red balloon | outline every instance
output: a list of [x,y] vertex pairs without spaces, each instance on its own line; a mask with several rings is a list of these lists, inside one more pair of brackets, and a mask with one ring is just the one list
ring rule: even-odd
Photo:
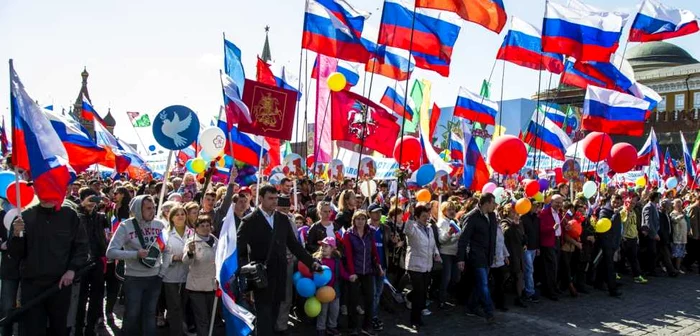
[[20,206],[17,205],[17,199],[16,182],[12,182],[6,189],[6,193],[8,201],[14,206],[23,208],[30,204],[34,197],[35,193],[33,187],[28,185],[27,181],[19,181],[20,197]]
[[315,162],[315,158],[313,154],[311,154],[307,156],[306,161],[307,167],[312,168]]
[[617,173],[624,173],[629,171],[634,168],[637,163],[638,156],[637,151],[635,147],[628,143],[619,143],[612,146],[608,160],[608,164],[611,170]]
[[313,276],[310,270],[303,262],[299,261],[298,264],[298,271],[305,277],[310,278]]
[[578,239],[581,235],[582,231],[582,226],[580,222],[576,220],[570,220],[568,223],[569,226],[567,230],[566,229],[566,234],[570,237],[574,239]]
[[413,171],[417,170],[420,166],[420,161],[422,153],[422,150],[420,142],[417,138],[410,136],[404,136],[403,138],[397,139],[397,141],[394,148],[393,155],[396,160],[400,166],[409,165],[409,168]]
[[524,181],[525,194],[529,197],[532,197],[536,195],[539,191],[539,184],[537,180],[527,180],[527,182]]
[[527,158],[527,151],[524,143],[517,137],[510,135],[502,135],[492,142],[489,147],[487,154],[489,162],[493,170],[501,174],[513,174],[520,170],[525,165]]
[[604,160],[609,156],[611,148],[613,144],[612,140],[608,134],[600,132],[592,132],[585,137],[582,143],[585,156],[592,162],[598,162]]

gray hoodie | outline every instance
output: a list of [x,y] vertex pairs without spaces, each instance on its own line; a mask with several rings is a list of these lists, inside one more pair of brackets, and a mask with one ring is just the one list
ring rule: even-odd
[[134,227],[136,219],[141,228],[146,246],[147,247],[154,242],[164,228],[164,224],[161,220],[157,219],[147,222],[143,219],[142,212],[142,204],[144,199],[148,195],[141,195],[134,198],[130,204],[130,210],[134,217],[122,222],[117,229],[107,249],[107,257],[111,259],[116,259],[125,261],[125,276],[143,277],[158,276],[162,261],[159,257],[154,268],[149,268],[141,264],[138,258],[138,249],[145,249],[141,245]]

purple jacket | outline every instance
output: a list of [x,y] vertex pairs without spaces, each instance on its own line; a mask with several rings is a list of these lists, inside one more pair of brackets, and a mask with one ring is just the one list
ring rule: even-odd
[[353,227],[346,232],[343,238],[343,244],[345,249],[345,253],[347,261],[347,270],[350,275],[368,275],[375,274],[379,264],[378,253],[375,242],[375,230],[367,226],[363,237],[358,236]]

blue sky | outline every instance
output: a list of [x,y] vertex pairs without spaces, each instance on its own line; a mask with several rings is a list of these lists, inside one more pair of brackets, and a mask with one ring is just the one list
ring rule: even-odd
[[[255,56],[261,52],[265,35],[264,26],[271,25],[270,40],[275,70],[284,65],[294,73],[298,72],[304,0],[155,1],[71,0],[67,1],[33,0],[5,0],[0,3],[0,60],[14,59],[16,69],[32,97],[45,105],[69,107],[74,101],[80,88],[80,73],[85,65],[90,73],[89,90],[96,110],[104,116],[110,107],[118,123],[116,135],[123,138],[133,138],[134,134],[125,112],[136,111],[153,115],[168,105],[183,104],[198,112],[205,124],[220,110],[221,98],[218,70],[222,65],[222,32],[241,48],[248,77],[254,76]],[[415,75],[433,80],[433,98],[441,106],[451,106],[461,85],[477,92],[483,79],[487,78],[507,27],[500,36],[472,23],[465,22],[454,51],[450,78],[445,78],[418,70]],[[537,72],[507,63],[505,77],[504,98],[530,97],[537,89]],[[544,12],[544,0],[504,0],[507,12],[539,26]],[[355,7],[373,13],[366,26],[376,31],[380,20],[382,0],[349,0]],[[587,0],[588,4],[608,10],[635,12],[640,0]],[[696,57],[700,57],[700,34],[670,41],[683,47]],[[668,5],[689,9],[700,14],[700,2],[684,0],[663,0]],[[499,62],[492,80],[492,99],[500,99],[502,66]],[[374,81],[371,98],[378,101],[386,86],[394,83],[377,76]],[[0,85],[0,111],[6,114],[9,101],[8,85]],[[151,145],[150,132],[141,131],[145,146]],[[8,78],[7,66],[0,66],[0,77]],[[550,76],[544,74],[542,81],[546,87]],[[309,71],[314,60],[309,54]],[[310,81],[312,92],[316,85]]]

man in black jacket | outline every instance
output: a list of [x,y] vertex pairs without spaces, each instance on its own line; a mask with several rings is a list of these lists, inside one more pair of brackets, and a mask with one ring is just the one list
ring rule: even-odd
[[598,233],[598,237],[596,240],[598,243],[602,254],[599,262],[595,279],[596,288],[602,288],[603,282],[607,283],[609,295],[615,297],[621,296],[621,293],[617,290],[616,277],[613,258],[614,252],[620,246],[622,226],[619,210],[623,204],[622,197],[615,193],[611,198],[607,199],[604,206],[600,210],[598,219],[608,218],[611,222],[611,228],[607,231],[602,233]]
[[[95,327],[98,320],[102,315],[105,284],[104,273],[104,262],[102,258],[105,254],[107,246],[105,229],[109,229],[109,225],[105,214],[97,211],[96,207],[99,200],[99,196],[94,190],[87,188],[83,188],[79,191],[80,203],[78,209],[78,215],[82,226],[86,232],[89,243],[89,250],[90,256],[95,262],[95,266],[86,273],[80,280],[81,285],[76,319],[75,334],[77,336],[85,335],[90,336],[95,335]],[[89,307],[87,310],[87,321],[85,318],[88,299],[89,297]]]
[[658,234],[660,239],[657,243],[658,258],[666,270],[667,276],[674,277],[678,276],[678,272],[673,265],[671,258],[672,228],[672,222],[669,215],[672,210],[672,204],[670,199],[663,199],[661,203],[661,210],[659,214],[659,220],[660,224]]
[[27,208],[14,222],[14,231],[8,247],[11,258],[20,261],[21,293],[20,301],[23,305],[57,284],[61,290],[32,308],[28,309],[20,322],[21,335],[38,336],[47,334],[47,321],[51,335],[68,335],[67,319],[71,298],[71,287],[76,271],[88,263],[88,243],[85,231],[75,210],[69,206],[40,201],[39,204]]
[[488,272],[492,264],[495,252],[497,224],[495,213],[496,204],[494,195],[490,193],[483,193],[479,200],[479,207],[473,210],[467,215],[465,228],[459,240],[457,254],[459,271],[465,270],[465,261],[468,263],[470,270],[474,272],[474,287],[467,306],[470,314],[481,315],[477,309],[480,302],[484,305],[483,315],[489,322],[493,322],[493,303],[490,295],[488,279]]
[[539,255],[540,241],[540,226],[538,213],[541,203],[538,202],[531,198],[532,206],[530,212],[520,217],[520,221],[525,233],[525,241],[526,249],[523,255],[524,281],[524,294],[526,301],[535,302],[539,300],[536,295],[534,277],[534,261],[536,256]]
[[281,302],[285,299],[287,275],[287,249],[302,262],[313,270],[320,270],[320,266],[296,239],[296,232],[293,232],[287,216],[276,211],[278,194],[274,186],[264,184],[258,191],[261,202],[260,207],[242,220],[237,236],[239,259],[239,265],[245,265],[253,261],[267,266],[267,288],[253,290],[256,311],[255,330],[255,335],[273,335],[275,323]]

